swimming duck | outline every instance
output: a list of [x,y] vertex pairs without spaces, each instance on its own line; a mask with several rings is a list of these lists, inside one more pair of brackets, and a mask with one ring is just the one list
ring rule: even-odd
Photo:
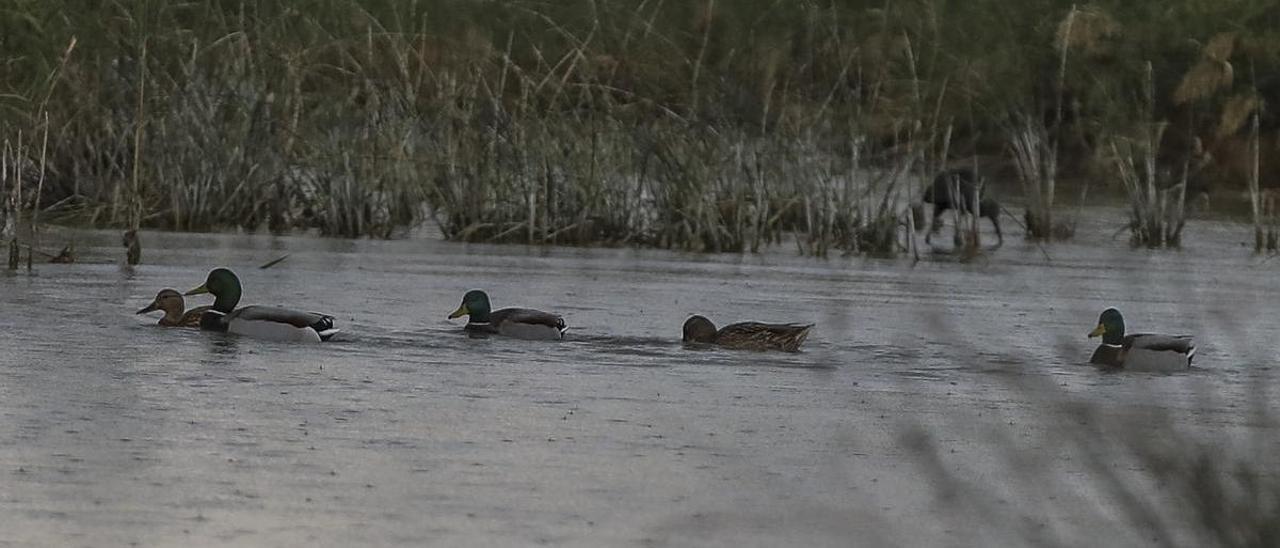
[[1178,336],[1151,334],[1125,334],[1125,326],[1122,314],[1116,308],[1109,308],[1101,313],[1097,327],[1088,334],[1089,338],[1101,336],[1102,340],[1090,359],[1090,363],[1100,365],[1137,370],[1174,370],[1185,369],[1189,367],[1195,354],[1196,348],[1191,336],[1182,335]]
[[215,296],[215,301],[211,308],[201,315],[199,325],[202,330],[228,332],[258,338],[281,341],[314,342],[327,341],[340,330],[333,327],[333,316],[319,313],[297,311],[283,308],[255,305],[236,308],[241,296],[241,285],[237,276],[230,269],[218,268],[210,271],[204,284],[185,293],[191,295],[210,293]]
[[469,332],[476,333],[497,334],[525,339],[538,339],[557,340],[562,339],[567,328],[563,319],[557,315],[537,310],[520,308],[508,308],[492,311],[487,293],[480,290],[471,290],[466,293],[459,308],[449,315],[450,320],[464,315],[469,316],[465,329]]
[[693,315],[683,324],[683,341],[687,343],[691,342],[713,344],[732,349],[797,351],[807,336],[814,324],[772,324],[756,322],[741,322],[728,325],[718,330],[710,320],[700,315]]
[[185,311],[185,302],[183,296],[175,290],[166,288],[161,290],[149,305],[137,311],[136,314],[143,314],[159,310],[164,311],[164,316],[160,318],[158,325],[168,327],[198,327],[203,313],[211,308],[210,306],[200,306]]

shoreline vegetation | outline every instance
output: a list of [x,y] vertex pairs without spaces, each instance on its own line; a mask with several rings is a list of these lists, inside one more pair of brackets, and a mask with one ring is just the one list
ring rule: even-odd
[[793,3],[761,0],[501,2],[473,0],[307,0],[285,3],[207,1],[77,4],[61,1],[18,0],[0,10],[0,136],[3,140],[0,222],[11,252],[17,253],[16,227],[24,222],[202,231],[318,229],[322,235],[387,238],[421,223],[435,223],[450,241],[583,245],[630,245],[717,252],[755,251],[793,233],[800,253],[918,254],[912,206],[936,173],[955,166],[974,169],[1010,202],[1019,189],[1029,237],[1042,240],[1071,237],[1073,211],[1092,194],[1126,198],[1133,245],[1176,248],[1182,240],[1187,207],[1207,196],[1245,197],[1258,251],[1277,249],[1275,186],[1280,185],[1280,120],[1274,112],[1280,92],[1280,6],[1273,2],[962,2],[942,1]]

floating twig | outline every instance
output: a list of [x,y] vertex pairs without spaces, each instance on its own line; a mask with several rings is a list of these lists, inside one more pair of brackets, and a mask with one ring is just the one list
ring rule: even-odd
[[286,254],[282,256],[266,263],[260,266],[259,265],[259,269],[267,269],[272,267],[280,263],[286,259],[290,256],[290,254]]

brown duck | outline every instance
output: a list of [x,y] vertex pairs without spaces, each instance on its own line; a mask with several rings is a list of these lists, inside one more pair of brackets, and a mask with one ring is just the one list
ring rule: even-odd
[[210,309],[210,306],[201,306],[184,311],[185,303],[183,296],[174,289],[162,289],[148,306],[138,310],[135,314],[143,314],[159,310],[164,311],[164,316],[160,318],[158,325],[169,327],[198,327],[202,313]]
[[763,351],[767,350],[798,351],[814,324],[774,324],[755,322],[741,322],[728,325],[718,330],[710,320],[700,315],[694,315],[685,322],[683,328],[683,341],[687,343],[696,343],[713,344],[727,348]]

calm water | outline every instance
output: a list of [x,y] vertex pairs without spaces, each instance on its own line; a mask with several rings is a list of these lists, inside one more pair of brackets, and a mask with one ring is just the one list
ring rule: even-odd
[[[788,247],[753,256],[701,256],[655,251],[468,246],[421,239],[382,242],[286,237],[144,233],[144,266],[124,269],[118,233],[54,231],[46,248],[75,237],[82,262],[0,276],[0,546],[222,545],[279,546],[419,545],[732,546],[1021,545],[1046,542],[1151,545],[1154,533],[1134,525],[1088,455],[1101,455],[1108,474],[1134,478],[1143,496],[1161,508],[1168,493],[1142,482],[1143,466],[1125,459],[1128,439],[1171,439],[1215,444],[1274,473],[1278,423],[1249,411],[1274,399],[1278,261],[1249,258],[1244,227],[1193,222],[1185,252],[1135,252],[1113,235],[1117,212],[1098,213],[1073,243],[1054,245],[1051,262],[1017,234],[987,258],[966,263],[935,253],[922,261],[801,258]],[[234,268],[245,284],[244,304],[283,304],[335,314],[344,334],[325,345],[290,345],[155,327],[156,318],[133,315],[162,288],[190,289],[215,265]],[[1084,364],[1095,342],[1084,337],[1106,305],[1121,307],[1131,328],[1196,334],[1198,367],[1180,374],[1106,374]],[[470,287],[487,289],[496,306],[528,306],[560,312],[571,326],[570,338],[560,343],[469,339],[446,316]],[[723,322],[749,319],[817,322],[802,354],[686,350],[678,342],[681,322],[692,312]],[[1139,425],[1111,437],[1078,434],[1089,421]],[[1194,531],[1169,509],[1175,539],[1193,539]],[[285,253],[291,258],[267,271],[255,267]]]

